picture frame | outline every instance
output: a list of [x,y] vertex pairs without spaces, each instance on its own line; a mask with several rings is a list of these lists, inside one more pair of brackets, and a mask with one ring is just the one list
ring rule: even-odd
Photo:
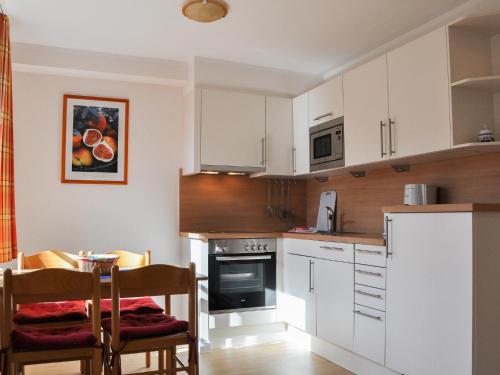
[[61,175],[61,183],[94,184],[105,184],[128,185],[128,135],[129,99],[64,94],[63,99],[62,130]]

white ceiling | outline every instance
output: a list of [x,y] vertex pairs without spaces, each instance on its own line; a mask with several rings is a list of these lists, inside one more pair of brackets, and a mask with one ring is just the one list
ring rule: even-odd
[[6,10],[11,18],[12,38],[14,42],[35,44],[116,54],[186,61],[195,56],[200,56],[315,74],[323,74],[331,69],[342,65],[466,2],[466,0],[227,0],[230,8],[228,16],[223,20],[210,24],[201,24],[185,19],[180,12],[182,0],[4,0],[6,4]]

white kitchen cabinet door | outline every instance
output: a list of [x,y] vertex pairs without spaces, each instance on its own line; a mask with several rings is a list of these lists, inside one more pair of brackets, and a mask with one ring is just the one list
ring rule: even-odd
[[378,363],[384,366],[385,344],[385,313],[381,311],[360,305],[354,305],[354,352],[362,356]]
[[342,76],[338,76],[309,91],[309,126],[314,126],[333,119],[343,116],[344,114],[343,92],[342,85]]
[[293,175],[293,156],[292,152],[293,144],[293,128],[292,99],[276,97],[266,97],[266,175],[278,175],[289,176]]
[[449,89],[447,39],[445,27],[442,27],[387,54],[388,72],[389,116],[392,122],[391,127],[392,138],[389,153],[397,157],[411,155],[445,149],[451,147],[451,131]]
[[386,366],[400,373],[410,375],[441,375],[445,374],[462,375],[472,375],[473,293],[473,264],[472,213],[405,213],[389,215],[388,232],[389,257],[387,263],[386,326]]
[[281,309],[284,311],[285,318],[287,323],[314,336],[316,335],[316,300],[314,280],[314,275],[316,263],[316,259],[287,253],[286,252],[284,260],[284,292]]
[[378,161],[388,157],[389,153],[388,130],[387,124],[388,116],[387,71],[387,59],[385,55],[344,74],[343,82],[344,92],[344,136],[346,165],[349,166]]
[[226,166],[239,168],[244,167],[260,169],[264,169],[265,148],[265,96],[228,91],[213,89],[202,89],[201,138],[201,166]]
[[354,297],[353,293],[354,283],[354,273],[353,264],[341,262],[324,260],[316,260],[315,267],[315,284],[317,307],[317,336],[322,339],[329,342],[352,351],[353,343],[353,313]]
[[309,100],[309,95],[307,92],[293,99],[293,142],[294,146],[293,151],[293,169],[294,175],[308,174],[310,170],[309,138],[308,112]]

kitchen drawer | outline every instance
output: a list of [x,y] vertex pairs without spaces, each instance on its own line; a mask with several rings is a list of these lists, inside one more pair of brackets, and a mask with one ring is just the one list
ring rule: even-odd
[[385,361],[385,313],[380,311],[369,308],[363,306],[355,305],[354,314],[354,352],[379,364],[384,365]]
[[352,244],[340,243],[334,242],[314,241],[316,248],[316,257],[329,260],[345,262],[354,263],[354,245]]
[[355,263],[375,266],[382,267],[386,267],[386,247],[384,246],[362,245],[356,244],[354,249],[355,259]]
[[310,240],[290,239],[286,239],[284,243],[285,252],[288,253],[329,260],[345,262],[350,263],[354,263],[354,244]]
[[355,264],[355,283],[381,289],[386,289],[386,269],[384,268]]
[[354,288],[355,302],[357,304],[383,311],[385,311],[386,295],[386,291],[379,289],[357,284],[356,284]]

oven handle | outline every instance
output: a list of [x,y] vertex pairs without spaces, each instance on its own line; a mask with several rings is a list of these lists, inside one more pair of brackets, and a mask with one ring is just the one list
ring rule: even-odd
[[226,256],[216,257],[217,262],[218,261],[232,261],[251,260],[268,260],[272,259],[271,255],[267,255],[265,256]]

